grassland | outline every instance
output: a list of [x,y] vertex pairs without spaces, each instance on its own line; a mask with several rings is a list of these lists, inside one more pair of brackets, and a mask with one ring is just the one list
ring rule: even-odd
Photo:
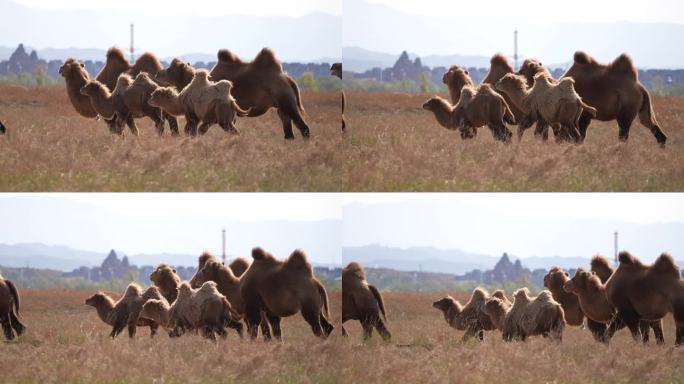
[[[351,335],[349,343],[342,344],[339,361],[342,379],[350,383],[376,382],[417,383],[629,383],[684,383],[684,349],[674,346],[674,326],[670,317],[664,323],[666,346],[636,344],[626,330],[618,332],[609,346],[596,343],[588,331],[572,327],[566,328],[561,346],[537,337],[525,343],[506,343],[501,340],[500,333],[489,332],[484,343],[473,341],[461,342],[462,332],[449,328],[439,311],[431,307],[431,302],[444,296],[439,294],[405,293],[384,294],[388,310],[389,326],[393,336],[392,343],[385,344],[376,337],[366,345],[361,343],[361,327],[348,321],[345,326]],[[461,294],[458,299],[467,300],[467,295]]]
[[[92,307],[85,306],[84,301],[91,293],[82,291],[36,290],[22,290],[22,310],[28,330],[18,341],[0,344],[1,382],[80,383],[214,383],[222,382],[287,383],[340,383],[336,367],[343,340],[338,334],[325,341],[318,341],[300,315],[284,319],[283,327],[284,343],[240,340],[233,330],[226,340],[219,340],[216,344],[196,336],[171,339],[162,333],[152,339],[147,328],[139,328],[136,338],[131,340],[124,334],[113,340],[108,337],[109,327],[100,321]],[[334,323],[340,324],[340,294],[331,292],[331,307]]]
[[487,129],[481,129],[477,139],[463,142],[457,133],[441,128],[430,114],[419,107],[431,95],[387,93],[347,92],[347,134],[340,134],[339,94],[327,92],[304,92],[303,98],[313,139],[285,142],[277,114],[272,110],[262,117],[239,119],[240,136],[233,138],[215,126],[202,138],[157,136],[150,121],[138,120],[143,135],[137,138],[129,136],[124,140],[109,134],[103,123],[79,117],[70,105],[63,86],[29,88],[3,85],[0,89],[0,118],[9,129],[9,135],[0,138],[0,191],[680,191],[684,190],[684,99],[654,97],[654,107],[660,124],[669,136],[667,147],[660,148],[648,130],[635,121],[629,143],[618,143],[616,122],[593,122],[584,145],[541,143],[528,132],[522,141],[506,145],[494,141]]

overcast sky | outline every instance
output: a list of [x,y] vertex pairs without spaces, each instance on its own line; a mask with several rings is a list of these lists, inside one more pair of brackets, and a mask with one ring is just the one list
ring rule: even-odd
[[248,256],[252,247],[261,245],[279,257],[286,257],[294,248],[303,248],[313,261],[323,263],[339,262],[341,255],[339,237],[341,210],[338,196],[331,194],[230,193],[226,194],[204,193],[200,194],[174,193],[102,193],[68,194],[51,193],[47,194],[0,194],[0,243],[42,243],[48,245],[65,245],[80,250],[106,252],[110,249],[120,250],[130,255],[141,253],[153,254],[166,253],[197,255],[206,249],[220,254],[221,229],[227,228],[227,254]]
[[470,252],[495,255],[507,252],[518,257],[540,256],[589,257],[597,253],[613,255],[613,232],[617,230],[620,234],[619,248],[629,250],[646,260],[651,260],[664,251],[671,252],[676,258],[684,259],[684,245],[681,240],[684,236],[684,194],[600,193],[596,194],[530,193],[420,194],[344,194],[342,243],[345,247],[373,244],[404,248],[418,246],[427,246],[445,249],[459,249]]
[[676,0],[655,0],[651,1],[631,0],[616,2],[611,1],[579,0],[570,2],[526,0],[457,1],[445,0],[343,0],[344,15],[342,44],[346,47],[358,47],[397,55],[404,50],[423,56],[434,55],[469,55],[490,57],[499,52],[511,57],[513,53],[513,32],[518,29],[519,57],[534,57],[549,65],[563,66],[572,61],[574,51],[583,50],[603,62],[612,60],[623,51],[630,54],[639,68],[684,68],[684,55],[679,47],[684,35],[684,3]]
[[94,0],[0,0],[0,45],[14,47],[21,43],[36,49],[72,47],[106,49],[112,46],[128,48],[130,39],[129,24],[135,23],[136,47],[142,51],[151,51],[161,57],[170,57],[191,53],[215,54],[221,48],[228,48],[248,60],[263,47],[272,47],[283,61],[306,61],[341,57],[341,0],[260,0],[238,1],[206,0],[181,1],[177,0]]

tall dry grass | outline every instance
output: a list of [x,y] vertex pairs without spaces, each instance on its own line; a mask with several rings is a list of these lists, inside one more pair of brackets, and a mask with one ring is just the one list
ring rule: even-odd
[[73,110],[62,86],[34,88],[0,86],[0,117],[11,133],[6,137],[0,137],[0,190],[5,191],[680,191],[684,190],[684,99],[653,97],[658,120],[669,136],[667,148],[659,148],[646,128],[634,122],[629,143],[618,143],[616,122],[592,122],[585,144],[578,146],[538,142],[529,130],[522,141],[506,145],[494,141],[486,128],[480,130],[477,139],[465,142],[454,132],[443,129],[421,105],[430,95],[348,92],[346,117],[348,122],[348,134],[340,134],[340,96],[336,93],[304,93],[303,97],[313,138],[306,143],[296,131],[297,140],[286,142],[275,111],[269,111],[264,117],[239,119],[240,137],[231,137],[216,126],[203,138],[174,138],[167,134],[158,138],[150,121],[146,119],[138,120],[143,135],[122,140],[110,134],[102,123],[80,117]]
[[[375,335],[370,342],[363,344],[361,340],[361,329],[357,322],[347,322],[344,327],[352,334],[340,352],[341,377],[344,382],[465,383],[608,383],[684,382],[684,349],[674,346],[674,324],[669,316],[664,323],[666,346],[644,345],[633,341],[627,330],[619,331],[609,346],[595,342],[589,331],[567,326],[561,346],[539,337],[533,337],[527,342],[503,343],[499,332],[487,332],[485,342],[471,341],[464,343],[461,339],[463,333],[448,327],[440,311],[430,307],[433,301],[441,298],[444,294],[404,293],[386,293],[384,297],[388,312],[389,327],[393,337],[391,343],[384,343]],[[469,295],[461,294],[455,297],[463,302]]]
[[[111,328],[100,321],[93,308],[84,305],[84,300],[92,293],[83,291],[21,290],[24,320],[29,330],[16,342],[6,342],[0,345],[0,382],[81,383],[221,383],[227,382],[282,383],[339,383],[337,364],[343,341],[336,330],[326,342],[317,339],[300,315],[284,319],[283,326],[284,343],[241,340],[232,329],[227,339],[213,343],[198,336],[189,336],[173,339],[162,333],[152,339],[147,328],[139,328],[135,339],[130,340],[125,332],[113,341],[107,336]],[[330,292],[333,323],[340,324],[340,293]]]

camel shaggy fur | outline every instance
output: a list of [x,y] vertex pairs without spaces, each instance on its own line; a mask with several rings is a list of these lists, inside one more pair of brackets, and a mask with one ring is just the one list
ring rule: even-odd
[[188,283],[182,283],[179,287],[177,300],[171,305],[162,300],[150,300],[142,307],[141,316],[154,320],[168,330],[170,336],[178,336],[188,330],[200,330],[205,337],[215,339],[216,334],[226,337],[225,326],[234,329],[242,338],[243,328],[241,323],[235,319],[235,315],[228,300],[219,293],[214,282],[206,282],[200,289],[192,289]]
[[[562,77],[569,77],[574,79],[576,92],[590,105],[594,106],[597,111],[596,119],[603,121],[617,120],[619,128],[619,139],[623,141],[628,140],[630,128],[634,119],[638,116],[641,123],[649,129],[659,144],[665,145],[668,137],[659,126],[654,113],[650,94],[642,84],[638,81],[636,69],[630,57],[626,54],[621,54],[612,62],[606,65],[599,63],[584,52],[579,51],[574,54],[574,60],[573,64]],[[579,133],[584,137],[593,116],[585,113],[579,121]]]
[[65,79],[67,94],[72,105],[78,114],[87,118],[94,118],[98,116],[98,114],[91,102],[90,98],[80,92],[81,90],[90,80],[89,74],[85,69],[83,64],[72,58],[68,58],[59,69],[59,74]]
[[528,59],[530,58],[524,60],[517,74],[524,77],[528,86],[534,83],[534,77],[537,73],[544,72],[551,76],[550,72],[544,67],[541,62],[535,59]]
[[218,61],[210,72],[212,81],[229,80],[233,85],[233,95],[242,109],[249,109],[249,117],[260,116],[273,107],[277,108],[283,127],[285,139],[294,139],[292,123],[296,125],[303,137],[307,139],[310,135],[310,130],[303,118],[304,111],[298,86],[294,80],[282,70],[282,65],[270,48],[264,48],[256,56],[252,62],[243,61],[230,51],[223,49],[218,52]]
[[13,340],[15,336],[19,336],[23,334],[25,330],[25,326],[20,320],[20,297],[17,289],[13,282],[0,276],[0,323],[3,329],[6,340]]
[[[114,305],[109,315],[108,322],[113,326],[110,335],[114,339],[127,325],[128,331],[129,338],[135,337],[136,329],[140,319],[140,312],[145,302],[153,299],[160,300],[165,300],[157,287],[151,286],[143,292],[141,287],[135,283],[130,283],[124,294]],[[151,336],[155,335],[157,328],[157,324],[150,325],[151,331]]]
[[[361,265],[356,262],[350,262],[342,271],[342,323],[348,320],[359,320],[363,329],[364,339],[370,339],[374,327],[384,340],[390,340],[391,334],[385,325],[386,319],[386,314],[384,302],[382,296],[377,288],[366,281],[365,272]],[[343,326],[343,334],[347,334]]]
[[[514,68],[509,64],[507,58],[503,55],[497,52],[490,60],[490,69],[482,81],[482,84],[487,84],[494,86],[501,78],[510,73],[514,73]],[[525,116],[522,112],[512,101],[506,94],[502,94],[515,118],[515,120],[519,122]]]
[[[109,296],[102,292],[97,292],[85,300],[85,304],[92,307],[96,310],[98,317],[106,324],[111,326],[114,325],[114,316],[112,316],[112,312],[114,309],[116,302]],[[139,318],[138,319],[135,325],[139,327],[150,327],[150,335],[154,336],[156,333],[159,325],[149,319]]]
[[475,86],[469,75],[468,71],[456,65],[452,65],[448,71],[443,74],[442,81],[447,86],[452,104],[454,105],[458,103],[461,95],[461,90],[466,86]]
[[622,322],[627,325],[636,340],[641,332],[639,319],[653,321],[662,319],[667,313],[672,313],[675,321],[676,329],[676,345],[684,344],[684,281],[681,277],[681,273],[672,256],[666,253],[661,254],[652,265],[645,265],[637,258],[624,251],[618,255],[619,263],[618,267],[605,285],[607,299],[615,309],[617,313],[606,332],[606,340],[610,339],[616,330],[620,328]]
[[163,69],[156,73],[155,80],[159,83],[168,86],[174,86],[178,92],[179,91],[186,87],[192,80],[194,76],[195,70],[190,63],[186,63],[179,59],[174,58],[166,69]]
[[555,301],[561,304],[563,308],[566,321],[568,325],[575,326],[581,326],[584,321],[584,315],[581,309],[577,296],[564,290],[563,288],[566,282],[570,280],[569,274],[561,268],[556,267],[552,267],[543,278],[544,287],[548,289],[552,294]]
[[[342,63],[333,63],[330,69],[330,74],[339,78],[342,79]],[[342,126],[343,133],[346,129],[346,123],[344,115],[345,103],[345,95],[344,90],[341,91],[342,101],[341,107],[342,117],[342,122],[341,120]]]
[[[580,117],[584,111],[595,115],[596,111],[593,107],[586,105],[575,91],[573,87],[573,80],[567,78],[555,83],[547,72],[541,71],[534,76],[534,85],[529,89],[523,75],[507,74],[496,83],[496,88],[509,96],[512,101],[526,116],[519,124],[518,137],[521,138],[525,130],[535,121],[541,120],[537,129],[540,133],[549,125],[558,124],[566,136],[577,142],[582,140],[578,130]],[[563,138],[562,134],[556,134],[557,139]]]
[[230,262],[228,266],[236,277],[241,277],[249,267],[250,265],[249,261],[246,259],[242,257],[238,257],[234,259],[234,260]]
[[329,315],[328,295],[324,287],[314,276],[312,267],[303,251],[298,249],[294,251],[285,261],[278,260],[258,246],[252,250],[253,263],[241,278],[241,293],[245,306],[245,314],[249,333],[253,340],[257,334],[257,327],[261,320],[261,310],[265,311],[272,327],[273,334],[277,339],[281,339],[280,318],[290,316],[300,312],[316,336],[326,338],[335,327],[328,321]]
[[173,303],[177,297],[177,290],[181,283],[181,279],[177,274],[176,270],[167,264],[159,264],[149,276],[150,280],[160,291],[164,297],[169,303]]
[[[178,125],[175,117],[149,102],[151,94],[159,87],[150,77],[146,72],[141,72],[136,76],[134,80],[127,74],[122,74],[117,81],[117,85],[113,93],[120,96],[123,103],[116,108],[117,120],[119,127],[122,127],[124,122],[130,127],[135,126],[134,118],[149,117],[154,123],[158,134],[162,136],[164,129],[164,120],[168,121],[172,135],[178,135]],[[137,132],[137,127],[130,129]]]
[[227,133],[238,134],[235,124],[237,116],[243,117],[247,116],[248,112],[240,108],[231,93],[233,86],[232,81],[222,80],[215,82],[209,80],[209,73],[205,70],[196,70],[192,80],[178,95],[179,102],[185,107],[185,115],[187,123],[186,131],[193,135],[197,134],[197,126],[198,120],[205,123],[199,131],[200,135],[206,133],[211,123],[218,123]]
[[131,65],[126,58],[122,50],[116,47],[112,47],[107,52],[105,65],[96,76],[95,79],[102,83],[112,92],[115,88],[117,80],[121,74],[125,73],[134,78],[141,72],[145,72],[154,77],[162,68],[160,63],[154,54],[147,52],[139,56],[135,63]]
[[[122,91],[129,86],[132,81],[127,75],[122,75],[116,85],[113,92],[110,92],[108,88],[103,84],[96,80],[90,81],[80,89],[80,93],[89,98],[95,110],[99,116],[103,117],[108,124],[110,132],[123,135],[122,124],[125,122],[117,117],[126,114],[126,108],[122,96]],[[134,135],[139,135],[138,129],[134,122],[125,121]]]
[[445,319],[452,328],[465,331],[463,339],[467,340],[471,337],[475,336],[480,340],[484,340],[484,331],[494,330],[498,328],[487,313],[484,312],[485,301],[493,297],[510,306],[510,303],[502,290],[497,290],[491,295],[485,289],[477,287],[472,293],[470,300],[463,306],[456,300],[449,296],[447,296],[437,301],[433,302],[433,307],[442,311]]
[[522,288],[514,292],[514,303],[507,312],[500,299],[496,298],[489,299],[495,304],[484,305],[487,313],[497,318],[496,322],[500,324],[503,315],[503,327],[502,334],[505,341],[518,340],[525,341],[528,336],[542,335],[558,342],[562,341],[562,333],[566,324],[562,306],[554,300],[551,293],[545,290],[535,297],[530,297],[528,288]]
[[510,131],[506,126],[506,123],[515,124],[515,119],[508,105],[502,96],[498,93],[488,84],[484,84],[477,88],[470,86],[462,87],[460,99],[454,107],[453,114],[454,123],[458,126],[462,126],[467,131],[486,125],[490,130],[495,139],[505,142],[509,142],[512,135]]

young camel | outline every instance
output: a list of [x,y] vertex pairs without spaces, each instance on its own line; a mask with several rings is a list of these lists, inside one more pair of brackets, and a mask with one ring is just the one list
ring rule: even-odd
[[176,118],[171,114],[164,112],[160,108],[150,104],[149,99],[153,91],[160,87],[149,76],[146,72],[141,72],[136,76],[134,81],[128,74],[122,74],[117,81],[117,87],[113,93],[120,96],[124,104],[117,109],[117,119],[122,125],[125,121],[129,126],[134,124],[133,119],[137,118],[148,117],[153,121],[159,135],[162,135],[164,130],[164,120],[168,121],[173,136],[178,135],[178,126]]
[[533,122],[538,121],[542,131],[550,125],[559,124],[562,134],[555,135],[558,141],[565,135],[575,142],[580,142],[582,138],[578,129],[579,119],[584,111],[595,115],[596,109],[583,102],[573,87],[574,81],[568,77],[556,83],[552,83],[550,76],[547,72],[541,71],[534,76],[535,83],[530,89],[523,75],[507,74],[496,83],[496,88],[507,95],[518,108],[523,111],[526,117],[520,121],[518,128],[518,139],[521,139],[525,129],[529,128]]
[[[117,83],[114,92],[110,92],[108,88],[97,80],[93,80],[86,83],[80,90],[81,94],[90,98],[92,106],[99,115],[107,121],[113,121],[114,123],[109,125],[110,132],[123,136],[123,130],[122,126],[123,122],[117,119],[117,107],[122,108],[124,103],[118,90],[126,84]],[[139,130],[131,118],[130,121],[126,121],[130,130],[135,136],[139,136]]]

